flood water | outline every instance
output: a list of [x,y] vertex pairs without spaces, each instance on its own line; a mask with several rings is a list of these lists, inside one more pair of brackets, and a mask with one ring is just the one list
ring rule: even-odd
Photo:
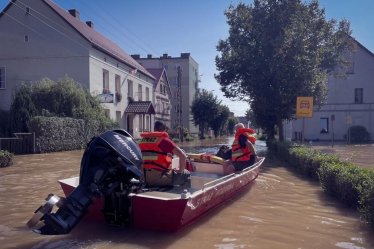
[[[29,230],[25,225],[37,207],[44,203],[44,198],[50,193],[63,195],[57,182],[58,179],[79,175],[80,162],[83,151],[57,153],[16,156],[12,167],[0,168],[0,248],[34,249],[41,248],[48,249],[71,248],[97,249],[106,248],[220,248],[233,248],[287,249],[332,248],[369,249],[374,248],[374,231],[360,221],[358,215],[353,211],[343,207],[323,193],[319,184],[303,179],[289,171],[278,162],[267,159],[253,188],[221,206],[186,228],[176,233],[165,233],[116,227],[83,221],[69,235],[45,236],[36,234]],[[182,145],[186,151],[193,152],[204,151],[215,152],[218,147],[210,139],[193,145],[186,143]],[[257,148],[260,153],[266,149],[260,141]],[[224,139],[217,142],[223,144],[230,143]]]

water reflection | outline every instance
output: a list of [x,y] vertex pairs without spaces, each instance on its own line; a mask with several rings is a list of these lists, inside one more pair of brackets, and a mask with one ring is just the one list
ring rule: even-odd
[[[79,174],[80,161],[83,151],[57,153],[16,156],[14,166],[0,169],[0,238],[1,248],[39,249],[80,248],[90,249],[95,248],[212,248],[269,248],[273,249],[296,248],[334,248],[365,249],[374,248],[373,233],[367,226],[360,222],[356,213],[341,206],[324,194],[318,184],[304,180],[290,172],[278,162],[267,159],[254,188],[216,209],[185,229],[173,234],[124,228],[118,228],[95,223],[81,222],[69,235],[53,236],[43,236],[35,234],[26,228],[25,224],[35,210],[49,193],[63,195],[56,180]],[[219,146],[210,140],[210,146],[206,140],[198,144],[184,143],[182,147],[193,152],[216,152]],[[218,140],[219,144],[231,144],[228,140]],[[258,150],[262,151],[266,148],[259,143]]]

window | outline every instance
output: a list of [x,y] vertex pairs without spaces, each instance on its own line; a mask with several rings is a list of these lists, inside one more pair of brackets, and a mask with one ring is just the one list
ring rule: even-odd
[[139,132],[143,132],[143,116],[141,115],[139,115]]
[[5,67],[0,67],[0,89],[5,89]]
[[363,102],[363,88],[355,88],[355,104],[362,104]]
[[103,70],[103,93],[109,93],[109,71],[104,69]]
[[320,133],[322,134],[329,133],[328,127],[329,123],[328,120],[329,122],[328,118],[320,118]]
[[138,87],[138,101],[142,101],[142,85],[139,84]]
[[30,14],[30,8],[28,7],[26,7],[26,15]]
[[148,115],[146,116],[145,129],[146,131],[150,131],[150,116]]
[[116,92],[120,92],[120,76],[119,75],[115,75],[115,90]]
[[24,37],[24,41],[27,42],[29,41],[29,39],[28,35],[25,35]]
[[134,98],[133,97],[133,82],[130,80],[128,80],[128,97]]
[[150,97],[149,94],[149,89],[150,88],[146,87],[146,101],[147,101],[151,100],[148,98]]

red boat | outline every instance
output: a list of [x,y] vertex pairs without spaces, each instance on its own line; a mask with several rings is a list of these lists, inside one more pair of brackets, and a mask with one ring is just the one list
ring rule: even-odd
[[[119,226],[125,225],[140,228],[167,231],[175,231],[187,225],[205,213],[244,190],[251,187],[259,173],[259,169],[265,158],[260,158],[256,163],[245,170],[228,175],[224,175],[224,166],[221,158],[204,154],[190,154],[194,168],[190,178],[186,175],[173,175],[171,186],[149,188],[144,178],[142,154],[138,145],[132,136],[124,130],[109,130],[92,139],[85,151],[82,158],[79,177],[59,180],[66,197],[49,194],[44,205],[40,206],[27,224],[35,232],[46,235],[68,234],[83,218],[96,220]],[[172,165],[180,165],[175,158]]]
[[[175,231],[191,223],[202,215],[238,194],[242,191],[251,187],[259,173],[260,167],[265,158],[259,158],[259,160],[252,166],[240,172],[223,176],[223,166],[215,163],[193,162],[195,170],[191,175],[191,188],[187,189],[172,189],[160,191],[148,191],[141,193],[136,193],[130,194],[131,206],[131,215],[130,213],[131,226],[137,228],[164,231]],[[86,215],[86,219],[100,221],[104,222],[105,220],[101,210],[103,209],[104,203],[102,199],[96,199],[90,207]],[[79,177],[74,177],[58,181],[67,197],[78,185],[79,181]]]

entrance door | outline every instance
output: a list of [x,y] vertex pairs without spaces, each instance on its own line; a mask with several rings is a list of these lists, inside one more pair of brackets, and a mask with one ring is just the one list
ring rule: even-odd
[[126,121],[127,125],[126,123],[127,130],[133,137],[134,133],[133,126],[134,119],[134,115],[132,114],[128,114],[127,117],[127,123]]

